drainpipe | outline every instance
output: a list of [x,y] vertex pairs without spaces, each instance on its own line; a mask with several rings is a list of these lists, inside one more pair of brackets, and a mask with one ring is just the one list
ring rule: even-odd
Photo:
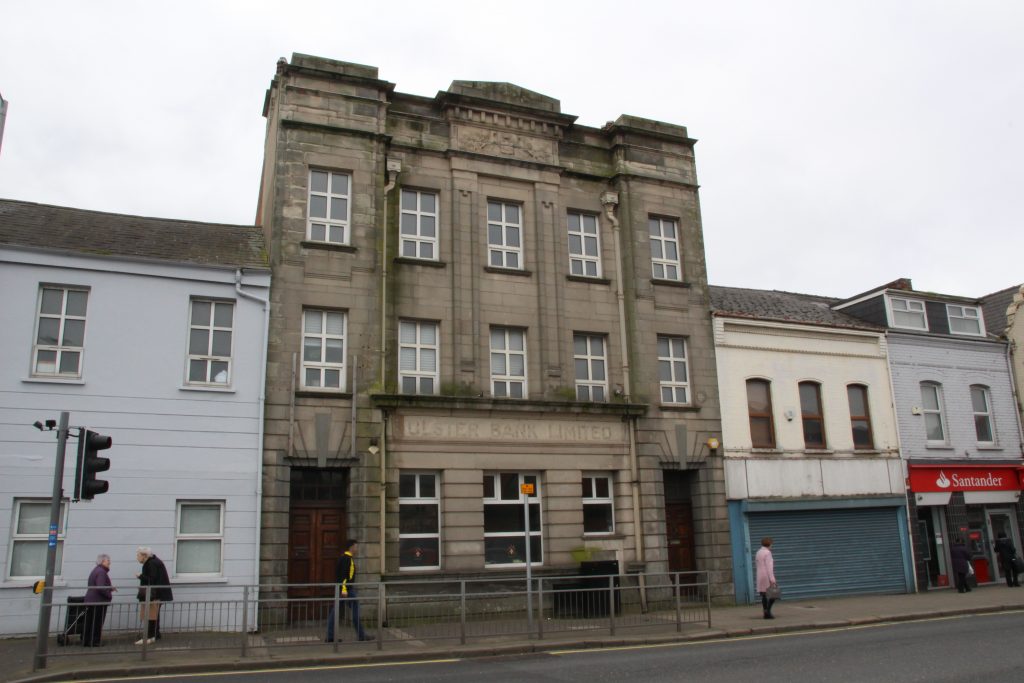
[[[260,583],[260,575],[259,571],[261,548],[262,500],[263,487],[262,482],[262,470],[264,454],[264,422],[266,390],[267,347],[268,349],[270,315],[269,296],[265,299],[242,290],[242,269],[235,269],[235,290],[239,296],[253,301],[261,305],[264,313],[264,324],[260,368],[258,408],[258,459],[256,479],[256,509],[255,540],[256,556],[253,575],[254,593],[252,597],[258,604]],[[254,617],[254,624],[258,629],[258,610]]]
[[[1007,339],[1005,357],[1008,369],[1010,384],[1014,405],[1019,407],[1021,404],[1017,389],[1016,376],[1015,370],[1012,362],[1015,342]],[[1016,411],[1018,431],[1018,447],[1022,454],[1024,454],[1024,428],[1021,424],[1020,411]]]
[[[380,337],[381,352],[380,357],[380,390],[384,392],[386,384],[387,340],[386,332],[387,326],[388,247],[388,209],[389,193],[395,188],[401,168],[401,160],[388,158],[386,162],[386,185],[384,189],[383,206],[381,268],[381,314]],[[382,430],[379,442],[379,556],[381,577],[385,574],[386,542],[386,443],[385,435],[387,426],[386,418],[382,418]]]
[[[620,342],[622,351],[624,396],[626,401],[630,401],[631,391],[630,355],[625,310],[622,265],[621,234],[620,225],[615,213],[619,198],[617,192],[607,191],[601,194],[600,200],[605,210],[605,215],[612,227],[614,251],[615,273],[615,294],[617,299]],[[636,421],[631,417],[628,421],[629,437],[629,455],[631,478],[631,495],[634,520],[634,539],[637,562],[644,562],[645,558],[640,507],[640,488],[635,433]]]
[[907,482],[909,474],[909,466],[902,449],[902,442],[899,427],[899,421],[894,384],[892,376],[888,345],[888,333],[883,333],[881,338],[884,342],[884,358],[890,394],[891,415],[895,421],[893,427],[896,437],[896,445],[900,460],[902,474],[904,478],[902,483],[904,491],[908,538],[911,557],[911,573],[913,580],[914,593],[920,592],[920,588],[916,570],[914,543],[915,524],[910,515],[910,498],[913,494],[909,489]]

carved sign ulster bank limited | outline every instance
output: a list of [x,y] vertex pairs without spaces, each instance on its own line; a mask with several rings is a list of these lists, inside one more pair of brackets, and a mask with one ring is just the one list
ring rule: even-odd
[[610,444],[622,443],[626,440],[625,426],[620,423],[608,423],[584,421],[554,420],[528,420],[405,416],[401,421],[400,433],[402,438],[409,440],[451,441],[524,442],[544,442]]

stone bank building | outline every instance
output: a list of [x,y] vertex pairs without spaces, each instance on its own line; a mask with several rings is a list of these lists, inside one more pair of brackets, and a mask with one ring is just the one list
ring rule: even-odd
[[[722,465],[708,441],[721,431],[693,141],[684,127],[624,115],[600,128],[578,125],[556,100],[508,83],[456,81],[433,97],[401,94],[372,67],[297,54],[280,62],[266,97],[267,136],[257,222],[264,228],[273,275],[268,362],[261,580],[271,584],[328,582],[343,538],[359,538],[362,579],[523,576],[528,549],[535,573],[573,571],[581,557],[616,561],[622,571],[709,570],[715,597],[732,599],[731,562]],[[524,495],[528,495],[529,524],[524,523]]]

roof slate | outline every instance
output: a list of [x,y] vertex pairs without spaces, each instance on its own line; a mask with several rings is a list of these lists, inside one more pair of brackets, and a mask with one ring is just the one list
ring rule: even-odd
[[715,286],[709,286],[713,314],[783,322],[875,331],[884,331],[884,328],[832,309],[829,307],[840,300],[836,298],[771,290],[761,290]]
[[244,268],[268,268],[263,235],[257,226],[205,223],[190,221],[133,216],[26,202],[0,199],[0,244],[43,249],[51,249],[107,256],[130,257],[176,262]]
[[982,297],[982,304],[986,330],[989,334],[1001,335],[1005,332],[1007,325],[1007,310],[1013,300],[1014,294],[1021,288],[1018,284]]

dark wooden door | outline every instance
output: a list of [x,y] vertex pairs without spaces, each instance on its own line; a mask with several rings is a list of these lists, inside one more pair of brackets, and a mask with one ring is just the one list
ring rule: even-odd
[[341,509],[319,505],[309,505],[293,504],[290,513],[288,581],[290,585],[289,598],[293,599],[291,613],[293,620],[322,619],[329,607],[329,598],[334,594],[330,586],[316,586],[335,582],[334,572],[345,536],[345,512]]
[[[666,502],[667,545],[670,571],[677,572],[696,571],[696,560],[694,530],[692,506],[688,500],[684,502]],[[684,576],[683,583],[687,582]]]

